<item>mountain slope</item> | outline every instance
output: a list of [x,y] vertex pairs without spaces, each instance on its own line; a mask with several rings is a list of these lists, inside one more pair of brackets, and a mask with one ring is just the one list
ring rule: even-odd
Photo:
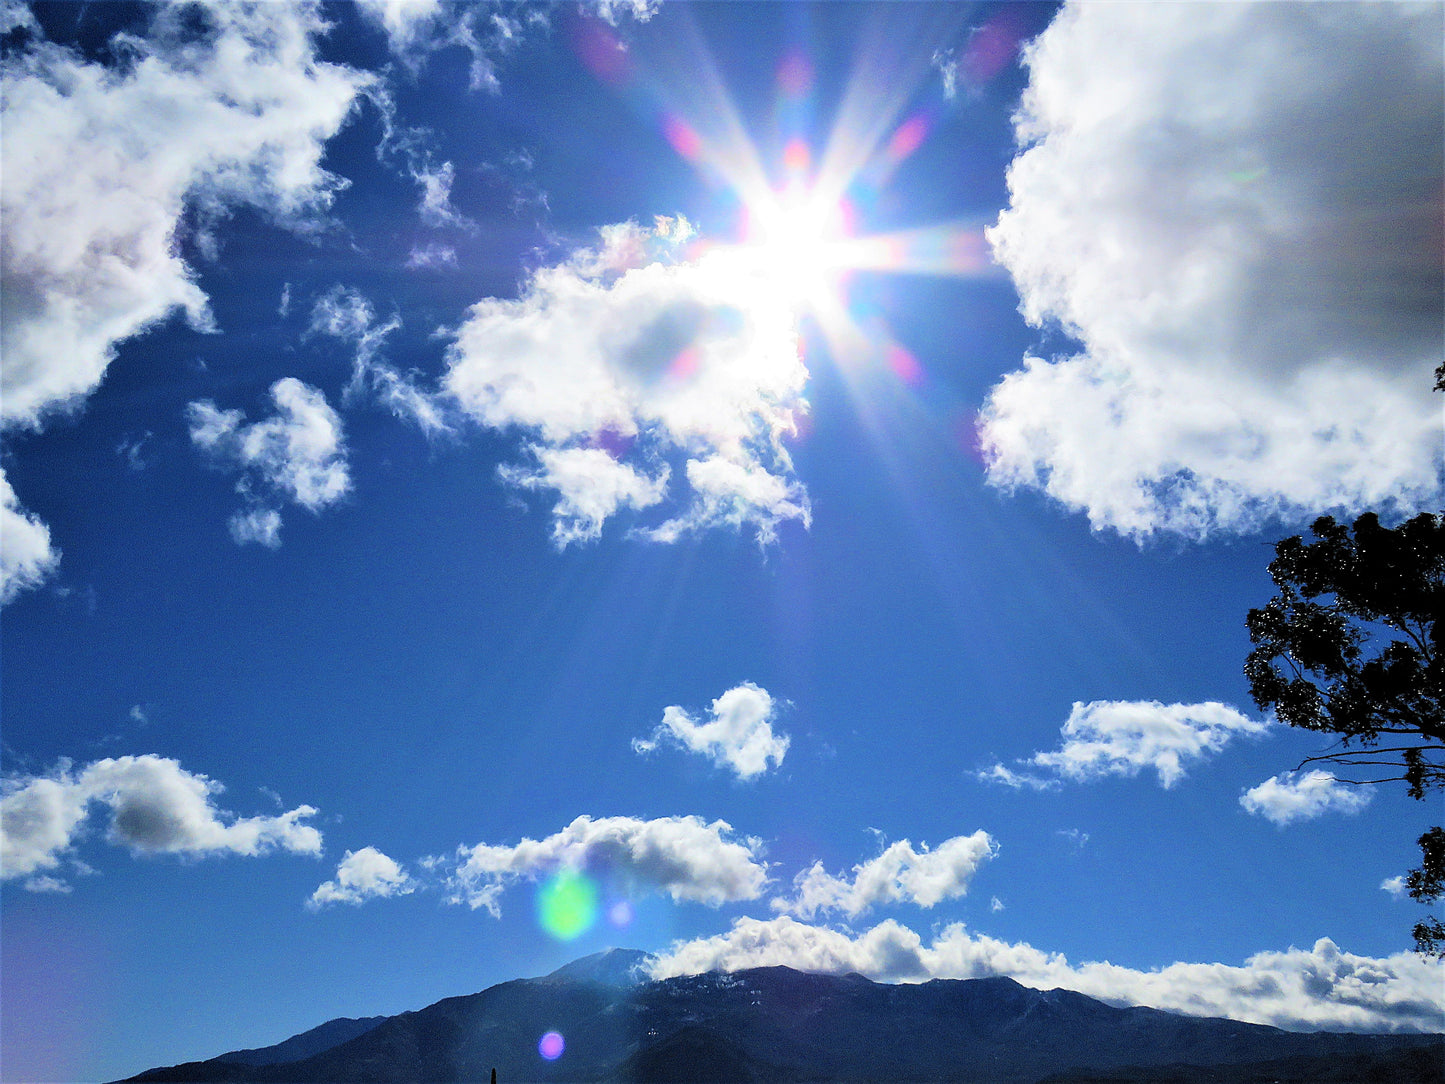
[[[994,1081],[1179,1079],[1192,1081],[1313,1080],[1345,1065],[1361,1080],[1445,1080],[1445,1048],[1440,1037],[1300,1034],[1230,1020],[1194,1018],[1146,1008],[1116,1008],[1072,991],[1034,991],[1006,978],[936,980],[920,985],[878,984],[861,977],[806,974],[782,967],[640,982],[637,954],[606,955],[580,961],[543,978],[517,980],[391,1018],[328,1050],[285,1064],[248,1066],[221,1059],[149,1071],[132,1080],[284,1082],[486,1081],[494,1067],[503,1082],[635,1081],[639,1082]],[[539,1056],[538,1039],[549,1030],[563,1034],[567,1049],[553,1062]]]

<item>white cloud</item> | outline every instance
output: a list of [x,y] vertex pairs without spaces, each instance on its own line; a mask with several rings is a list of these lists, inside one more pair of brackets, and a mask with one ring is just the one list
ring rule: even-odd
[[615,26],[626,16],[641,22],[649,21],[659,8],[662,0],[593,0],[590,5],[600,18]]
[[743,779],[753,778],[781,765],[791,741],[787,735],[774,732],[772,725],[776,712],[775,701],[767,691],[751,682],[745,682],[725,692],[712,702],[710,720],[699,722],[678,705],[665,707],[662,723],[655,729],[651,739],[634,739],[631,746],[639,753],[651,752],[660,743],[671,743],[707,757],[718,767],[730,770]]
[[1405,877],[1401,875],[1396,875],[1382,881],[1379,887],[1383,891],[1387,892],[1396,900],[1401,900],[1408,897],[1408,888]]
[[434,228],[446,226],[473,226],[470,220],[459,214],[451,202],[451,192],[455,179],[455,169],[450,161],[445,161],[439,166],[426,165],[414,174],[414,178],[422,189],[422,197],[418,207],[418,212],[424,224]]
[[73,406],[98,385],[117,344],[179,310],[199,329],[212,326],[206,300],[174,242],[187,203],[217,214],[228,205],[246,202],[289,222],[326,207],[341,182],[320,167],[325,141],[341,127],[368,75],[316,60],[312,39],[324,26],[312,5],[237,5],[216,3],[203,6],[215,36],[197,42],[183,29],[181,9],[161,9],[150,38],[127,37],[124,52],[135,59],[120,70],[88,62],[76,53],[44,41],[6,58],[3,71],[5,164],[0,190],[4,218],[3,423],[36,427],[47,410]]
[[413,422],[430,435],[450,430],[442,403],[418,387],[414,375],[401,373],[380,357],[387,337],[402,327],[401,320],[395,316],[383,323],[378,321],[372,305],[359,291],[338,284],[318,298],[313,308],[308,334],[321,334],[354,344],[356,351],[351,379],[345,391],[346,399],[355,399],[367,388],[397,417]]
[[1002,975],[1037,989],[1066,988],[1116,1004],[1143,1005],[1197,1016],[1218,1016],[1300,1030],[1324,1029],[1361,1031],[1436,1030],[1445,1007],[1445,967],[1409,951],[1378,959],[1343,952],[1328,939],[1317,940],[1312,949],[1257,953],[1240,966],[1200,963],[1175,963],[1154,971],[1141,971],[1096,961],[1073,965],[1062,955],[969,932],[959,923],[944,928],[929,945],[915,932],[889,919],[856,936],[782,916],[771,920],[737,919],[725,935],[676,944],[649,968],[654,978],[782,964],[806,971],[842,974],[857,972],[879,981],[924,981],[935,978],[966,979]]
[[44,523],[20,506],[11,484],[0,469],[0,605],[8,603],[22,591],[36,587],[45,581],[57,566],[61,554],[52,546],[50,532]]
[[22,884],[24,889],[31,892],[43,894],[69,894],[74,890],[69,883],[48,875],[41,874],[30,877]]
[[255,508],[234,513],[228,521],[228,528],[232,538],[238,545],[256,543],[271,549],[276,549],[281,545],[280,530],[282,523],[280,514],[277,510],[269,508]]
[[1316,769],[1297,777],[1292,773],[1281,773],[1246,791],[1240,798],[1240,804],[1250,813],[1262,816],[1280,827],[1297,821],[1314,819],[1328,812],[1357,813],[1370,803],[1373,795],[1370,790],[1341,782],[1328,772]]
[[1047,773],[1016,772],[1000,764],[979,773],[979,778],[1017,787],[1040,789],[1056,786],[1061,778],[1083,783],[1112,775],[1133,777],[1146,767],[1156,770],[1162,787],[1169,788],[1185,775],[1184,764],[1220,751],[1237,736],[1262,735],[1268,724],[1248,718],[1229,706],[1215,702],[1165,705],[1156,701],[1076,701],[1061,731],[1064,740],[1058,751],[1037,753],[1019,763]]
[[359,904],[367,899],[409,894],[418,886],[397,862],[374,847],[366,846],[355,852],[348,850],[339,864],[335,878],[322,883],[307,901],[308,908],[316,910],[333,903]]
[[[809,504],[782,443],[806,407],[801,393],[808,374],[798,353],[796,322],[786,294],[757,261],[734,249],[688,250],[692,227],[683,219],[658,218],[651,229],[628,223],[603,228],[598,248],[579,250],[562,263],[536,271],[516,300],[487,299],[474,306],[454,335],[443,385],[463,411],[485,427],[525,432],[534,456],[604,447],[615,461],[654,486],[670,483],[666,493],[681,509],[647,534],[662,542],[711,526],[751,527],[765,543],[784,519],[809,523]],[[619,471],[599,472],[596,498],[583,498],[578,477],[557,507],[564,535],[590,536],[597,522],[570,510],[580,507],[615,510],[631,502],[615,502]],[[514,469],[502,475],[517,484],[551,484],[545,473]],[[685,463],[681,471],[660,472],[670,456]]]
[[464,48],[471,55],[470,80],[472,89],[500,90],[500,84],[495,71],[497,61],[520,43],[528,27],[545,28],[548,18],[540,9],[529,12],[525,19],[506,15],[491,5],[463,5],[435,0],[357,0],[361,13],[386,33],[390,49],[414,73],[420,70],[431,53],[452,46]]
[[820,861],[794,878],[795,898],[772,900],[773,909],[809,918],[826,911],[838,911],[852,918],[874,907],[897,902],[910,902],[928,909],[941,901],[965,896],[970,880],[981,864],[994,856],[998,847],[988,833],[980,830],[969,836],[950,837],[932,851],[924,843],[917,851],[907,839],[888,845],[877,857],[854,867],[852,880],[827,873]]
[[[54,411],[76,409],[99,384],[118,344],[181,311],[197,330],[214,330],[205,296],[179,252],[178,235],[188,206],[203,223],[221,218],[229,206],[246,203],[295,226],[324,211],[343,182],[320,167],[325,141],[341,128],[369,75],[317,60],[312,39],[326,27],[312,4],[209,4],[160,8],[148,36],[127,36],[119,51],[128,61],[110,69],[42,39],[6,55],[0,77],[6,159],[0,178],[0,280],[0,428],[37,428]],[[4,557],[0,559],[0,602],[43,581],[59,560],[43,523],[21,511],[7,485],[0,520]],[[199,41],[184,25],[198,10],[214,33]],[[14,5],[6,7],[6,23],[39,28]]]
[[320,854],[321,833],[302,821],[315,815],[315,808],[303,805],[279,815],[241,818],[217,808],[212,799],[225,788],[203,775],[187,772],[174,760],[151,754],[98,760],[78,772],[65,760],[48,776],[6,777],[0,802],[0,867],[6,880],[56,868],[82,832],[94,802],[110,807],[109,840],[137,852],[201,855],[227,852],[255,856],[278,848],[300,854]]
[[503,465],[498,472],[503,481],[518,488],[555,490],[559,496],[553,512],[552,538],[560,550],[572,543],[590,541],[599,538],[604,521],[623,507],[642,509],[659,503],[666,494],[669,471],[664,464],[654,477],[648,477],[630,465],[616,460],[606,449],[582,447],[556,448],[533,446],[530,450],[539,464],[533,471],[514,465]]
[[291,500],[314,513],[342,498],[351,487],[340,419],[320,391],[294,378],[283,378],[271,386],[271,396],[278,413],[269,419],[246,425],[241,410],[218,410],[210,400],[190,403],[187,411],[192,442],[221,460],[244,471],[237,490],[257,505],[232,517],[230,524],[231,534],[238,544],[253,540],[269,546],[279,545],[280,513],[267,505],[278,498]]
[[592,818],[580,816],[561,831],[539,841],[526,838],[514,846],[479,845],[457,849],[458,864],[450,875],[451,902],[466,902],[471,908],[485,907],[495,915],[500,915],[499,896],[507,885],[520,879],[534,880],[565,868],[615,878],[627,887],[665,892],[673,899],[699,902],[712,906],[759,897],[768,878],[759,840],[734,838],[731,826],[721,820],[708,823],[693,815],[643,820],[627,817]]
[[1033,357],[994,388],[982,412],[981,435],[992,482],[1039,488],[1092,523],[1140,539],[1162,530],[1198,539],[1214,531],[1249,531],[1265,517],[1336,508],[1424,507],[1440,495],[1440,410],[1430,376],[1442,353],[1442,271],[1439,235],[1442,147],[1442,8],[1429,4],[1069,4],[1025,52],[1031,79],[1015,123],[1024,148],[1009,168],[1011,203],[989,234],[997,258],[1013,275],[1030,322],[1055,321],[1084,345],[1081,354],[1051,361]]
[[406,268],[414,270],[422,269],[433,270],[443,268],[455,268],[459,267],[456,251],[452,246],[438,243],[427,243],[423,245],[413,246],[405,262]]

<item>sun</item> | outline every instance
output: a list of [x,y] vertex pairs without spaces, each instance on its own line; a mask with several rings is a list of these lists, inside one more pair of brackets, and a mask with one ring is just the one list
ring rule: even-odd
[[846,202],[823,188],[796,181],[782,189],[757,192],[746,202],[741,244],[763,278],[781,295],[796,304],[811,308],[826,307],[838,294],[842,278],[850,268],[849,238],[852,219]]

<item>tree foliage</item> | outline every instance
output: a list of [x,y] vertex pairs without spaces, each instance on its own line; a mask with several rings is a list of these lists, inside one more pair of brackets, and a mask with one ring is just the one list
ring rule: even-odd
[[[1248,627],[1254,647],[1244,666],[1255,703],[1291,726],[1338,735],[1336,746],[1304,762],[1327,762],[1346,771],[1341,781],[1363,784],[1402,779],[1417,800],[1445,785],[1445,632],[1435,618],[1445,611],[1445,517],[1425,512],[1394,528],[1383,527],[1374,513],[1364,513],[1351,528],[1326,515],[1312,523],[1313,542],[1295,536],[1277,543],[1269,571],[1280,592],[1264,607],[1248,612]],[[1424,862],[1406,878],[1410,896],[1427,903],[1445,895],[1445,832],[1436,826],[1419,838]],[[1445,926],[1432,917],[1414,928],[1418,949],[1445,956]]]

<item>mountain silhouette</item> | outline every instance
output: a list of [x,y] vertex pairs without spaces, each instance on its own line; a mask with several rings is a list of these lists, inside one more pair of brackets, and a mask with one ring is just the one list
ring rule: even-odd
[[[222,1081],[291,1084],[319,1082],[488,1081],[494,1068],[501,1084],[607,1082],[649,1084],[956,1081],[1005,1084],[1169,1080],[1218,1084],[1251,1081],[1445,1081],[1445,1036],[1294,1033],[1263,1025],[1188,1016],[1147,1008],[1119,1008],[1068,990],[1035,991],[1004,977],[883,985],[857,975],[819,975],[779,966],[649,981],[642,972],[645,953],[614,950],[576,961],[542,978],[516,980],[372,1023],[331,1047],[288,1060],[272,1060],[270,1054],[342,1022],[335,1021],[271,1048],[147,1071],[131,1081]],[[541,1056],[538,1041],[550,1031],[564,1036],[564,1050],[554,1061]]]

